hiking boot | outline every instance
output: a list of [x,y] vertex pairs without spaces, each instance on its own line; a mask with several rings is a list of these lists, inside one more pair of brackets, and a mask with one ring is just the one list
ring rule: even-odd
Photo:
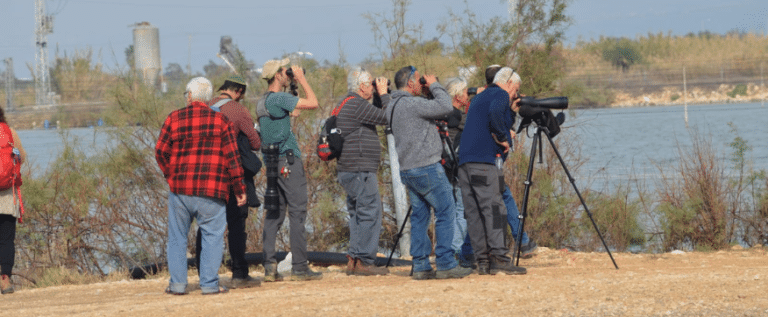
[[427,271],[423,271],[413,272],[412,277],[412,279],[417,280],[423,280],[434,279],[435,277],[435,271],[431,269]]
[[522,267],[515,266],[509,259],[505,257],[503,258],[492,256],[490,262],[490,274],[494,275],[498,273],[504,273],[508,275],[522,275],[527,273],[526,269]]
[[14,292],[14,289],[9,276],[7,275],[2,275],[0,278],[0,293],[3,294],[10,294]]
[[[531,258],[537,249],[537,245],[534,240],[529,240],[529,242],[525,244],[523,244],[520,248],[521,252],[520,253],[520,257],[523,258],[528,259],[526,258]],[[515,245],[515,249],[513,254],[517,255],[516,247],[516,243]]]
[[281,275],[277,272],[277,268],[275,264],[266,264],[265,266],[264,264],[265,274],[264,281],[266,282],[270,282],[283,281],[283,276]]
[[350,255],[346,255],[346,256],[348,259],[348,260],[346,268],[346,275],[351,275],[353,274],[355,270],[355,266],[357,262],[355,258],[351,257]]
[[467,268],[475,269],[477,267],[475,263],[474,262],[474,255],[471,254],[467,255],[463,255],[460,253],[456,253],[455,256],[460,266]]
[[478,275],[489,275],[490,273],[490,263],[487,261],[479,261],[477,264],[477,271]]
[[388,268],[384,267],[379,267],[374,264],[367,264],[363,262],[359,259],[357,259],[353,274],[354,275],[363,276],[385,275],[390,274]]
[[462,278],[472,273],[472,269],[464,267],[458,265],[453,268],[448,270],[438,270],[436,274],[436,279],[455,279]]
[[306,270],[299,270],[301,271],[293,270],[292,271],[291,280],[294,281],[302,281],[319,280],[323,278],[323,274],[320,272],[315,272],[308,268],[304,269]]
[[232,278],[230,288],[234,289],[241,288],[259,287],[261,283],[259,279],[251,277],[252,276],[247,276],[244,278]]

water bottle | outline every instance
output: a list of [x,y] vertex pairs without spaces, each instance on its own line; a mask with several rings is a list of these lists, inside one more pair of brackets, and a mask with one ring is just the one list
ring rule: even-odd
[[504,169],[503,168],[503,160],[501,156],[501,154],[496,154],[495,163],[496,167],[500,170]]

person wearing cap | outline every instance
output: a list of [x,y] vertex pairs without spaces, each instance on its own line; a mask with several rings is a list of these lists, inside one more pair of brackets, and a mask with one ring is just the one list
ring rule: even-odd
[[[318,101],[301,68],[295,65],[290,68],[292,75],[287,72],[290,61],[286,58],[282,60],[271,60],[266,62],[262,68],[262,78],[268,82],[268,91],[257,103],[256,110],[261,129],[262,143],[266,145],[277,144],[280,153],[278,167],[281,172],[278,180],[279,208],[276,213],[267,211],[264,222],[263,239],[265,281],[269,282],[282,280],[282,276],[277,272],[276,247],[277,234],[285,218],[287,209],[290,227],[290,248],[292,256],[292,280],[316,280],[322,278],[322,273],[311,270],[308,265],[305,222],[307,214],[307,182],[302,161],[302,155],[295,136],[291,128],[291,117],[297,117],[300,110],[310,110],[318,107]],[[282,91],[294,80],[303,88],[307,98],[301,98]]]
[[222,259],[226,221],[226,203],[232,189],[236,198],[236,204],[242,207],[246,202],[245,186],[243,182],[243,170],[231,122],[221,114],[212,110],[205,102],[212,98],[212,83],[205,78],[197,76],[188,83],[184,94],[187,106],[169,113],[163,124],[155,148],[155,156],[157,163],[169,185],[167,258],[170,280],[166,293],[176,295],[187,295],[187,247],[188,233],[193,217],[202,230],[202,249],[199,270],[199,286],[204,295],[223,293],[229,291],[219,283],[218,272]]
[[376,126],[386,124],[385,109],[378,108],[368,101],[373,98],[374,89],[378,92],[384,106],[389,102],[389,95],[387,91],[387,78],[378,77],[374,87],[371,74],[360,67],[355,67],[348,74],[347,81],[349,93],[342,99],[337,116],[337,127],[341,130],[344,141],[341,155],[338,160],[337,169],[337,179],[347,194],[347,210],[349,214],[348,224],[350,232],[347,271],[347,275],[386,275],[390,271],[384,267],[377,267],[374,262],[378,251],[382,220],[382,207],[377,175],[381,154],[381,146]]
[[495,274],[501,272],[508,274],[526,274],[526,269],[514,265],[507,254],[509,250],[506,245],[506,227],[502,211],[505,207],[502,194],[506,185],[503,178],[503,170],[494,165],[498,156],[505,160],[510,147],[510,132],[514,119],[514,110],[519,102],[518,93],[521,83],[520,77],[510,67],[503,67],[495,74],[493,83],[471,101],[462,137],[462,144],[459,148],[459,179],[465,210],[465,215],[472,248],[477,261],[479,274]]
[[[251,202],[255,197],[255,187],[253,178],[258,171],[249,170],[247,162],[250,156],[241,156],[247,193],[252,194],[247,205],[238,206],[235,199],[234,193],[230,188],[230,193],[226,208],[229,253],[231,258],[231,267],[232,275],[230,287],[235,288],[246,288],[260,285],[260,281],[250,276],[248,270],[248,263],[245,258],[247,236],[246,231],[246,219],[248,215],[249,207],[258,207],[258,202]],[[228,76],[218,90],[220,95],[207,102],[209,106],[215,111],[221,112],[232,124],[234,132],[238,139],[238,147],[241,154],[260,149],[261,139],[254,125],[254,121],[249,112],[240,102],[245,96],[247,85],[243,77],[236,75]],[[196,241],[196,261],[199,268],[201,247],[201,234],[199,229]]]
[[[470,274],[472,270],[458,265],[451,246],[454,233],[453,226],[455,207],[451,185],[440,162],[443,145],[434,121],[443,119],[452,112],[451,98],[434,75],[424,75],[425,82],[434,98],[430,99],[419,97],[422,91],[419,73],[413,65],[400,69],[395,75],[394,81],[397,90],[392,92],[386,112],[387,118],[393,134],[400,167],[400,177],[408,192],[412,210],[410,218],[411,224],[411,246],[410,251],[413,258],[413,280],[461,278]],[[434,208],[436,242],[434,251],[437,271],[433,270],[429,258],[433,250],[427,231],[431,217],[430,207]]]

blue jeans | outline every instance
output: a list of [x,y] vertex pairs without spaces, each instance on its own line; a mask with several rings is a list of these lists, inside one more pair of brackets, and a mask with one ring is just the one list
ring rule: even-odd
[[338,181],[345,190],[347,194],[347,210],[349,214],[349,222],[350,238],[348,256],[359,259],[364,263],[370,265],[374,264],[379,244],[379,239],[382,223],[382,208],[380,196],[378,188],[378,180],[375,172],[338,172]]
[[[520,223],[519,212],[514,199],[508,186],[505,186],[505,189],[503,193],[503,198],[507,211],[507,220],[511,230],[512,238],[516,240],[518,236],[518,228]],[[465,237],[463,244],[462,243],[459,248],[454,246],[454,250],[459,251],[464,256],[472,255],[473,251],[469,240],[469,236],[466,232],[462,235]],[[529,237],[525,231],[523,231],[522,241],[521,245],[526,245],[529,241]],[[466,219],[463,223],[466,229]]]
[[433,248],[427,233],[430,219],[430,207],[434,208],[436,221],[435,228],[436,243],[435,250],[437,270],[450,270],[457,266],[451,247],[454,231],[453,225],[456,206],[453,199],[451,186],[442,167],[438,162],[430,165],[411,169],[400,172],[401,180],[407,188],[412,208],[411,221],[411,252],[414,272],[428,271],[433,270],[428,260]]
[[[503,200],[505,204],[507,211],[507,220],[511,230],[512,237],[516,240],[518,236],[518,229],[520,222],[519,215],[519,211],[517,207],[514,199],[508,186],[505,186],[505,189],[503,193]],[[521,245],[525,245],[529,242],[529,238],[527,234],[523,231],[522,241]]]
[[171,291],[179,293],[185,291],[187,284],[187,246],[188,234],[192,220],[196,219],[202,234],[202,250],[200,258],[199,283],[202,293],[217,292],[219,279],[218,270],[222,261],[224,246],[224,233],[226,225],[226,219],[225,202],[220,199],[183,195],[170,193],[168,203],[168,235],[167,252],[168,268],[171,276],[169,286]]
[[[454,218],[454,234],[451,247],[456,253],[460,252],[467,236],[467,223],[464,214],[464,208],[462,196],[460,187],[457,184],[454,188],[454,191],[456,207],[456,212]],[[469,243],[467,239],[467,243]]]

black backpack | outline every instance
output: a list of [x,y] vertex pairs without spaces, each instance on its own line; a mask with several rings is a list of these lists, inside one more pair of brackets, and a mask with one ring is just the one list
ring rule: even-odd
[[318,156],[324,161],[328,161],[339,158],[342,152],[344,141],[344,137],[342,136],[342,132],[336,125],[337,116],[347,101],[351,100],[355,96],[349,96],[341,102],[342,103],[332,111],[331,116],[326,119],[324,124],[322,127],[320,132],[316,149]]

